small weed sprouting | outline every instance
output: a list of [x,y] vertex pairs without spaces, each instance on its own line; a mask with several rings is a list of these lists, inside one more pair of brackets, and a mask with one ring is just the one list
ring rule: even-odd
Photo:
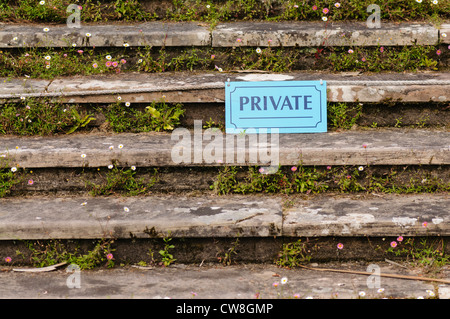
[[169,236],[171,235],[170,230],[167,235],[163,239],[164,243],[164,249],[160,250],[159,253],[161,256],[161,264],[167,267],[177,260],[173,258],[173,255],[168,251],[175,248],[175,246],[169,242],[173,239]]
[[208,70],[212,69],[214,65],[211,57],[212,53],[212,49],[206,48],[187,48],[180,51],[175,51],[172,49],[161,48],[155,52],[152,47],[148,46],[137,49],[137,54],[138,59],[137,70],[140,71],[150,73],[155,73],[171,71],[181,71]]
[[259,48],[254,49],[254,48],[241,47],[233,48],[224,64],[225,68],[233,68],[241,70],[258,70],[274,72],[286,72],[294,70],[298,65],[299,58],[302,54],[302,49],[297,49],[295,50],[278,48],[276,49],[269,46],[269,47],[263,49]]
[[0,134],[9,134],[25,136],[38,135],[42,136],[47,135],[51,135],[61,133],[72,133],[77,130],[86,126],[90,121],[94,120],[91,114],[84,112],[79,112],[76,105],[64,105],[59,102],[53,102],[47,99],[29,98],[24,98],[18,103],[9,103],[2,106],[0,114]]
[[150,126],[151,119],[149,115],[144,112],[137,110],[133,108],[128,107],[123,103],[117,102],[110,105],[105,108],[98,108],[97,111],[104,114],[107,122],[109,126],[113,131],[117,133],[128,132],[146,132],[151,131],[151,124]]
[[307,244],[302,242],[300,239],[294,242],[283,244],[282,249],[278,255],[278,259],[275,262],[277,266],[291,268],[297,267],[302,264],[307,263],[311,260],[311,256],[308,255]]
[[[59,240],[37,241],[23,241],[27,248],[31,253],[30,257],[31,261],[35,267],[44,267],[53,265],[58,263],[65,262],[69,264],[77,264],[82,269],[92,269],[99,266],[104,262],[107,261],[107,266],[112,268],[113,264],[111,257],[114,250],[111,246],[115,241],[111,239],[107,240],[103,239],[96,242],[92,250],[88,251],[87,254],[82,254],[79,247],[70,247],[70,245]],[[17,250],[16,255],[26,256],[25,254]]]
[[15,186],[23,182],[25,176],[21,171],[20,173],[21,168],[13,167],[9,164],[9,162],[6,158],[0,157],[0,198],[7,196]]
[[294,166],[291,170],[295,170],[294,173],[295,176],[293,184],[297,193],[321,193],[327,190],[329,186],[324,182],[328,173],[325,171],[320,172],[315,169],[317,168],[306,168],[301,165],[298,168]]
[[327,108],[328,112],[327,117],[329,125],[333,129],[338,129],[349,130],[355,125],[362,114],[362,104],[359,103],[355,106],[351,106],[346,103],[329,103]]
[[147,112],[150,114],[152,121],[151,120],[153,131],[172,131],[180,122],[180,117],[184,114],[185,110],[182,108],[181,104],[176,104],[175,106],[171,107],[163,103],[157,107],[155,103],[152,103],[152,105],[146,107]]
[[77,129],[86,127],[91,121],[96,120],[91,114],[83,115],[79,114],[79,113],[76,109],[72,109],[72,114],[74,122],[72,126],[72,127],[65,133],[70,134],[77,130]]
[[115,165],[109,165],[109,170],[106,175],[106,181],[102,184],[95,184],[89,181],[86,181],[87,187],[90,188],[90,195],[95,196],[106,196],[118,193],[127,196],[134,196],[148,192],[157,181],[157,170],[155,169],[148,182],[144,182],[144,178],[138,179],[135,178],[136,168],[134,167],[126,169],[122,168],[120,169]]
[[222,263],[224,266],[228,266],[232,264],[233,260],[232,262],[233,255],[237,255],[237,246],[238,248],[240,242],[239,241],[240,234],[238,233],[235,240],[232,244],[230,248],[228,248],[224,253],[223,251],[223,256],[220,256],[220,255],[217,257],[218,261]]
[[236,177],[237,171],[236,167],[232,166],[224,166],[219,172],[214,182],[210,187],[216,193],[219,195],[225,195],[234,191],[235,186],[237,182]]
[[419,118],[417,123],[416,124],[418,128],[424,128],[429,120],[430,119],[429,115],[425,115],[427,116],[423,116]]
[[216,131],[220,131],[224,132],[225,130],[225,125],[222,123],[216,123],[215,120],[214,122],[210,116],[210,118],[208,122],[207,120],[205,125],[203,125],[203,129],[209,130],[207,129],[209,129],[214,132]]
[[335,169],[333,171],[334,175],[333,178],[336,185],[337,183],[338,188],[341,193],[357,192],[366,190],[359,181],[360,172],[358,168],[354,167],[352,171],[345,168]]
[[30,0],[23,0],[15,6],[8,0],[4,0],[1,2],[5,3],[5,8],[8,4],[12,7],[7,6],[10,10],[9,14],[16,18],[28,20],[32,21],[47,22],[58,22],[60,23],[65,21],[66,17],[65,9],[67,6],[63,0],[58,0],[52,1],[52,5],[45,4],[45,0],[42,5],[38,1]]
[[180,103],[173,106],[168,105],[163,102],[158,103],[154,102],[143,111],[137,110],[127,106],[123,103],[118,102],[109,106],[105,109],[99,109],[97,110],[104,113],[109,125],[115,133],[126,132],[135,132],[166,131],[170,131],[180,124],[180,119],[185,111]]
[[391,253],[398,257],[406,257],[406,261],[410,261],[411,266],[417,266],[423,268],[426,273],[438,271],[442,267],[450,264],[450,256],[446,254],[444,240],[442,239],[416,238],[412,237],[405,239],[401,236],[399,236],[396,241],[392,241],[389,248],[387,249],[387,253]]

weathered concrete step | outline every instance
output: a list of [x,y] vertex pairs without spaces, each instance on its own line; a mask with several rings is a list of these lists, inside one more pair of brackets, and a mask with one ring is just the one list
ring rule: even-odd
[[0,78],[0,103],[9,100],[17,100],[21,97],[53,97],[69,103],[115,103],[119,95],[124,102],[139,103],[145,103],[164,100],[169,103],[223,103],[225,99],[225,83],[229,81],[327,81],[327,101],[332,102],[379,102],[388,101],[411,102],[445,102],[450,101],[450,73],[407,73],[403,74],[388,73],[369,75],[358,75],[354,73],[329,74],[323,73],[296,72],[283,74],[257,73],[222,73],[218,72],[202,73],[180,72],[150,74],[126,73],[115,75],[107,75],[67,77],[50,80],[45,80],[21,78]]
[[[281,268],[274,265],[248,264],[227,266],[202,264],[192,265],[176,264],[166,267],[153,267],[149,269],[138,269],[129,266],[79,272],[80,285],[79,289],[70,289],[67,284],[68,280],[73,273],[64,266],[59,270],[41,274],[7,271],[18,266],[6,267],[0,273],[0,295],[9,302],[13,299],[41,299],[78,299],[145,299],[145,308],[149,305],[162,306],[168,311],[175,313],[184,307],[198,306],[199,302],[208,307],[208,316],[231,312],[230,308],[240,303],[250,312],[263,311],[267,314],[281,316],[290,314],[302,301],[291,299],[378,299],[385,298],[404,299],[429,298],[450,299],[450,285],[426,281],[381,277],[376,281],[366,275],[335,272],[328,272],[299,268],[291,269]],[[321,264],[318,268],[364,272],[368,271],[369,263],[342,262]],[[384,262],[378,262],[370,266],[377,266],[381,274],[388,274],[408,276],[418,276],[415,271]],[[441,273],[442,278],[448,278],[449,270],[445,269]],[[280,281],[282,277],[287,277],[287,283],[281,286]],[[413,315],[414,308],[405,308]],[[13,311],[8,306],[4,311]],[[446,311],[443,301],[441,309]],[[274,287],[273,283],[278,283],[279,287]],[[364,291],[364,298],[359,294]],[[384,309],[377,312],[381,315]],[[201,316],[207,316],[205,311]],[[251,301],[256,298],[264,299]]]
[[219,131],[208,133],[199,129],[190,130],[182,129],[173,133],[107,134],[78,134],[50,137],[0,137],[0,156],[8,160],[10,166],[18,166],[26,168],[77,167],[105,167],[113,163],[121,167],[174,167],[199,166],[296,165],[317,166],[338,165],[450,165],[450,132],[444,131],[413,129],[393,129],[306,134],[285,134],[264,136],[268,140],[258,139],[262,135],[249,134],[245,135],[224,134]]
[[272,196],[242,196],[238,195],[218,197],[173,196],[169,195],[161,196],[122,198],[113,197],[103,198],[91,198],[69,197],[63,198],[41,197],[0,199],[0,240],[75,239],[90,239],[113,238],[119,239],[164,237],[169,235],[174,238],[205,238],[254,237],[258,238],[275,237],[325,237],[336,236],[349,237],[418,236],[450,236],[449,214],[450,200],[447,194],[403,195],[404,196],[388,195],[364,198],[317,196],[307,200],[291,196],[289,208],[282,208],[287,198]]
[[[248,46],[301,46],[387,46],[422,45],[433,45],[438,44],[440,37],[440,30],[430,24],[414,23],[382,23],[381,28],[370,29],[365,22],[333,22],[328,24],[308,22],[269,23],[265,22],[239,22],[235,23],[220,24],[212,31],[212,47],[232,47],[241,45]],[[442,29],[448,29],[449,25],[443,25]],[[237,38],[242,39],[237,45],[236,41]]]
[[[382,23],[381,28],[369,29],[365,22],[332,22],[327,24],[320,22],[253,22],[238,22],[219,24],[212,31],[209,25],[192,22],[157,22],[126,24],[82,24],[80,28],[68,28],[66,24],[58,25],[28,25],[6,24],[0,25],[0,48],[35,47],[69,47],[74,43],[78,46],[113,47],[121,47],[125,44],[130,47],[145,46],[210,46],[214,47],[259,46],[305,47],[316,46],[373,46],[382,45],[386,46],[421,45],[437,45],[441,38],[439,29],[430,24],[410,22],[396,23]],[[450,25],[444,24],[441,30],[448,30]],[[448,38],[442,38],[445,42]]]
[[321,236],[360,236],[377,237],[397,234],[410,236],[431,235],[446,236],[450,228],[448,216],[450,212],[450,197],[446,194],[425,194],[408,196],[392,195],[385,195],[368,199],[331,198],[325,197],[309,200],[294,204],[294,207],[285,209],[283,213],[283,221],[282,232],[284,236],[316,237]]
[[[0,209],[1,223],[0,238],[4,240],[19,238],[28,239],[58,238],[63,239],[71,238],[76,239],[103,238],[113,237],[118,238],[141,238],[162,237],[170,233],[172,237],[233,237],[239,233],[246,237],[275,236],[280,234],[281,226],[281,208],[280,201],[269,199],[246,197],[235,198],[231,200],[226,198],[217,198],[169,196],[159,197],[112,198],[88,198],[28,199],[2,200]],[[17,205],[21,205],[20,213]]]
[[28,25],[6,24],[0,25],[0,47],[4,48],[25,47],[71,47],[74,43],[78,46],[113,47],[123,47],[125,43],[130,47],[143,46],[211,46],[211,35],[206,26],[200,26],[196,23],[186,22],[169,23],[157,22],[150,23],[114,24],[82,24],[80,28],[69,28],[66,24],[56,25]]

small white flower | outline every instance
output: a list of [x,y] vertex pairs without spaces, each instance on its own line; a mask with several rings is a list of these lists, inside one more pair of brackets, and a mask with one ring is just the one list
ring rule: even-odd
[[220,72],[223,72],[223,69],[222,68],[218,68],[219,73]]
[[81,202],[81,206],[86,206],[87,204],[87,202],[83,202],[82,204]]
[[434,0],[431,2],[435,5],[439,4],[438,3],[438,0]]
[[384,288],[380,288],[376,291],[379,293],[382,293],[386,290]]
[[424,297],[422,296],[418,296],[417,299],[424,299]]
[[359,166],[358,169],[359,171],[363,171],[364,169],[364,167],[363,166]]
[[433,291],[429,290],[427,290],[427,292],[430,297],[434,297],[435,295],[435,293]]
[[13,40],[13,41],[17,41],[18,39],[18,37],[14,37]]
[[338,8],[342,5],[339,3],[335,3],[335,7]]
[[82,159],[83,158],[86,158],[86,154],[81,154]]
[[444,39],[445,37],[446,39],[447,35],[446,33],[442,33],[441,35]]
[[135,171],[136,170],[136,166],[131,166],[131,170]]
[[45,60],[51,60],[51,56],[47,56],[49,55],[45,56]]
[[288,280],[287,277],[283,277],[281,280],[281,284],[283,284],[283,285],[287,283]]
[[417,3],[421,3],[423,1],[421,0],[416,0]]
[[122,143],[121,145],[120,143],[118,146],[119,149],[122,149],[123,147]]
[[124,210],[125,212],[129,212],[129,208],[128,207],[124,207]]
[[49,32],[49,28],[48,27],[44,27],[46,28],[43,28],[44,33],[45,32]]
[[325,17],[322,17],[323,22],[324,21],[327,21],[328,19],[328,18],[324,16]]
[[128,108],[131,104],[130,102],[126,102],[125,104]]
[[313,299],[313,297],[312,296],[308,296],[304,299]]
[[118,100],[120,101],[122,99],[121,96],[118,96],[117,99]]
[[113,150],[114,148],[114,146],[112,145],[108,147],[110,148],[108,149]]
[[21,100],[25,100],[26,98],[23,96],[20,97]]
[[16,172],[17,170],[17,168],[16,167],[12,167],[11,170],[12,172]]
[[128,43],[124,43],[123,46],[125,47],[129,47],[129,44]]
[[108,165],[108,169],[113,169],[113,165]]
[[107,60],[111,60],[112,59],[111,55],[107,55],[106,58]]
[[45,4],[45,0],[44,2],[43,0],[39,2],[40,5],[44,5]]
[[258,54],[261,54],[262,52],[262,50],[258,47],[256,50],[257,55]]
[[91,33],[86,33],[86,35],[85,33],[86,37],[91,37]]
[[143,61],[144,60],[140,59],[139,58],[138,63],[142,63]]
[[72,43],[72,47],[76,47],[77,46],[76,43]]
[[46,65],[46,68],[49,69],[50,67],[50,65]]
[[363,297],[367,294],[363,291],[360,291],[359,294],[360,297]]
[[205,6],[207,7],[205,8],[208,8],[209,10],[210,6],[209,4]]

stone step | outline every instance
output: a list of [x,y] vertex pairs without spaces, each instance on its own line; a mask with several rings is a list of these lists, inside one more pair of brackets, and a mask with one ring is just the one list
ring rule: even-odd
[[306,134],[267,134],[265,141],[262,135],[248,134],[246,135],[224,134],[219,131],[212,132],[202,130],[197,126],[193,131],[183,128],[170,133],[162,133],[78,134],[48,137],[0,137],[0,156],[8,161],[9,166],[19,166],[23,168],[58,168],[105,167],[112,164],[122,167],[180,167],[221,166],[225,165],[238,166],[256,165],[289,166],[302,164],[307,166],[352,165],[450,165],[450,132],[442,130],[406,129],[385,129]]
[[447,194],[421,194],[417,195],[387,195],[360,197],[342,196],[312,196],[308,199],[292,196],[288,198],[280,196],[246,196],[242,195],[222,196],[196,196],[164,195],[122,198],[118,197],[97,198],[69,197],[38,197],[0,199],[0,240],[89,239],[113,238],[118,239],[136,239],[161,238],[167,236],[174,238],[255,238],[300,237],[316,238],[323,237],[352,237],[427,236],[450,236],[449,210],[450,200]]
[[[336,46],[388,46],[433,45],[438,44],[441,38],[440,30],[432,25],[413,22],[401,23],[382,23],[380,28],[368,28],[366,22],[334,22],[327,24],[316,22],[293,22],[277,23],[259,22],[240,22],[217,25],[212,32],[212,47],[256,46],[277,46],[285,47]],[[450,24],[445,24],[440,27],[444,30],[449,29]],[[237,38],[242,39],[237,45],[236,41]]]
[[[23,304],[23,299],[39,299],[40,304],[45,299],[113,299],[115,304],[120,299],[146,299],[142,310],[148,309],[148,305],[163,306],[166,310],[174,313],[182,311],[200,313],[199,303],[209,311],[202,311],[201,316],[230,313],[240,304],[241,312],[268,314],[280,317],[291,314],[301,301],[297,299],[326,299],[340,302],[350,299],[426,299],[431,298],[450,299],[450,286],[445,283],[397,278],[369,276],[374,269],[385,275],[417,276],[416,271],[378,260],[376,264],[349,262],[328,263],[309,269],[299,268],[291,269],[281,268],[275,265],[250,264],[225,266],[214,264],[199,263],[191,265],[175,264],[168,267],[151,267],[140,269],[129,266],[87,271],[76,273],[66,265],[59,270],[45,273],[32,273],[9,271],[19,266],[4,267],[0,273],[0,280],[4,283],[0,287],[0,295],[6,299],[16,299]],[[79,274],[79,289],[71,289],[67,282]],[[361,272],[370,272],[366,275],[339,272],[339,270]],[[416,308],[401,309],[402,313],[408,312],[412,315]],[[382,315],[386,309],[378,307],[376,312]],[[446,269],[440,273],[445,278],[450,272]],[[316,270],[321,268],[334,269],[334,272]],[[441,310],[445,312],[445,302],[441,302]],[[287,278],[286,284],[279,283],[283,277]],[[13,310],[8,306],[6,313]],[[359,304],[365,301],[357,300]]]
[[163,22],[103,24],[81,24],[81,28],[69,28],[66,24],[54,25],[36,25],[0,24],[0,48],[45,47],[68,47],[74,44],[78,46],[112,47],[165,46],[187,47],[196,46],[224,47],[245,46],[303,47],[320,46],[385,46],[436,45],[442,42],[448,43],[448,37],[442,37],[442,33],[448,33],[449,24],[443,24],[439,28],[427,23],[410,22],[394,23],[382,23],[381,28],[368,28],[365,22],[333,22],[329,23],[296,21],[282,22],[252,22],[236,22],[219,24],[212,29],[207,23],[187,22]]
[[225,84],[228,80],[233,81],[326,81],[327,87],[327,102],[364,102],[377,103],[388,101],[423,103],[430,102],[448,102],[450,98],[450,73],[446,72],[416,73],[387,73],[367,75],[361,75],[357,73],[346,73],[330,74],[319,72],[296,72],[281,74],[247,72],[233,73],[210,72],[206,73],[180,72],[167,72],[154,74],[132,73],[125,73],[117,75],[105,75],[66,77],[48,80],[21,78],[0,78],[0,102],[17,101],[22,97],[48,97],[60,100],[67,103],[112,103],[117,102],[120,95],[122,102],[139,103],[144,103],[164,101],[168,103],[225,103]]

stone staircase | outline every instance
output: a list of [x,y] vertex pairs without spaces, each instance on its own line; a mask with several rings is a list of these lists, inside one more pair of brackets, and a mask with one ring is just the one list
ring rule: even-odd
[[[22,179],[8,190],[7,196],[0,198],[0,264],[5,265],[4,257],[12,256],[16,264],[28,264],[31,252],[26,250],[23,242],[76,241],[88,250],[93,240],[111,241],[116,263],[132,264],[149,260],[148,251],[161,249],[168,238],[174,243],[173,256],[178,262],[275,262],[284,244],[303,240],[312,261],[347,260],[377,261],[397,257],[386,252],[398,236],[442,241],[448,255],[449,222],[450,144],[449,120],[450,80],[448,69],[449,42],[450,25],[445,23],[439,28],[423,23],[383,23],[381,29],[368,29],[364,23],[330,23],[282,22],[244,22],[220,23],[213,28],[200,23],[149,22],[128,24],[82,24],[81,29],[70,29],[63,25],[50,26],[48,32],[43,32],[44,25],[0,24],[0,49],[13,51],[28,48],[68,48],[74,43],[77,48],[128,49],[132,51],[146,46],[170,48],[177,52],[186,48],[212,49],[241,48],[308,49],[319,47],[374,47],[440,46],[444,63],[438,71],[385,73],[335,72],[311,68],[307,71],[273,72],[265,70],[202,70],[150,73],[139,71],[105,74],[62,76],[54,78],[6,77],[0,80],[0,101],[5,105],[43,98],[91,112],[95,118],[86,128],[68,135],[44,136],[22,136],[3,134],[0,138],[0,159],[5,160],[4,175],[16,168]],[[113,132],[104,128],[108,121],[95,107],[129,102],[131,108],[141,109],[153,102],[181,103],[185,111],[180,126],[188,128],[192,135],[199,128],[194,121],[212,122],[216,125],[224,122],[225,83],[229,81],[322,80],[327,82],[329,103],[346,103],[354,108],[363,103],[363,112],[350,129],[333,128],[329,121],[329,132],[318,134],[280,134],[279,139],[279,172],[293,183],[288,190],[279,186],[283,177],[271,181],[269,175],[260,174],[263,182],[278,189],[236,188],[237,183],[247,181],[249,168],[266,166],[264,161],[252,162],[249,148],[237,152],[244,152],[246,161],[237,164],[225,160],[178,163],[172,159],[178,140],[169,132]],[[108,183],[108,176],[114,169],[149,184],[137,195],[119,191],[99,196],[92,195],[92,184]],[[312,183],[300,192],[291,178],[302,168],[312,175],[316,170],[326,177],[327,191],[314,194]],[[193,158],[202,153],[209,140],[204,138],[199,146],[192,138],[188,143]],[[235,181],[221,195],[217,188],[220,175]],[[348,179],[353,183],[346,189],[342,172],[351,172]],[[237,174],[225,176],[226,168],[236,167]],[[138,56],[130,54],[129,63],[138,64]],[[23,251],[23,256],[14,256],[17,249]],[[335,172],[334,178],[326,175],[328,170]],[[382,185],[376,189],[374,181]]]

